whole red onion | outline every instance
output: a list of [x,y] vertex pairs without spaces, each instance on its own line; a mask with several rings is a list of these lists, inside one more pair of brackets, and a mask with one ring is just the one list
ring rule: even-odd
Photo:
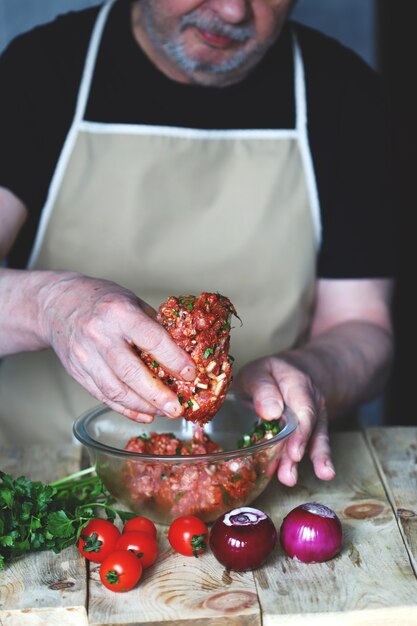
[[258,509],[247,507],[242,507],[228,511],[215,521],[210,532],[209,545],[216,559],[227,568],[236,571],[244,571],[257,568],[264,562],[275,546],[277,539],[277,531],[270,517]]
[[280,542],[285,553],[292,558],[306,563],[321,562],[331,559],[339,552],[342,546],[343,536],[341,523],[335,512],[326,506],[316,502],[308,502],[294,508],[283,520],[280,530]]

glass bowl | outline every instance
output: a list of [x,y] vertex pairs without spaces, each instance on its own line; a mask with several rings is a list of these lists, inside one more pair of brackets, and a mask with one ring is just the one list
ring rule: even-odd
[[287,407],[280,421],[280,431],[271,438],[243,448],[238,448],[238,441],[244,433],[250,433],[259,419],[251,404],[239,400],[230,393],[214,418],[204,428],[204,433],[222,448],[221,452],[183,456],[153,455],[123,450],[132,437],[146,438],[152,433],[171,433],[176,439],[191,440],[194,432],[194,424],[181,418],[170,420],[164,416],[156,416],[152,424],[142,424],[134,422],[103,405],[97,406],[80,416],[74,423],[74,436],[87,448],[96,472],[112,495],[130,510],[140,515],[144,515],[159,523],[167,524],[180,515],[195,515],[209,523],[231,508],[248,505],[261,494],[275,473],[283,441],[296,429],[297,420],[293,412]]

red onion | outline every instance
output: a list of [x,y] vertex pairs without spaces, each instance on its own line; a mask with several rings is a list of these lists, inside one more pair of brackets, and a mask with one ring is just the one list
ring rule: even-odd
[[284,518],[280,530],[280,541],[283,549],[288,556],[305,563],[320,562],[326,561],[334,557],[340,550],[342,546],[342,525],[335,512],[326,506],[316,502],[307,502],[295,508]]
[[277,539],[277,531],[270,517],[258,509],[247,507],[241,507],[229,511],[217,519],[212,526],[209,541],[210,548],[218,561],[227,568],[236,571],[245,571],[259,567],[266,559],[275,546]]

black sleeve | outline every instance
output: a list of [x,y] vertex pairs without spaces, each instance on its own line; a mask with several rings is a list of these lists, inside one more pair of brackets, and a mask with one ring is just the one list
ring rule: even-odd
[[318,260],[318,276],[324,278],[373,278],[392,277],[395,273],[395,255],[393,231],[394,216],[390,125],[380,77],[355,54],[339,44],[333,46],[331,58],[321,58],[327,49],[314,47],[307,37],[304,51],[309,102],[309,134],[319,191],[322,217],[323,241]]
[[29,212],[29,219],[23,228],[11,257],[11,264],[17,266],[24,265],[34,233],[41,209],[45,201],[53,172],[74,113],[76,96],[81,75],[83,62],[96,9],[90,9],[80,14],[72,13],[58,18],[49,24],[38,27],[16,38],[6,49],[0,57],[0,82],[1,88],[0,109],[0,185],[7,188],[23,201]]

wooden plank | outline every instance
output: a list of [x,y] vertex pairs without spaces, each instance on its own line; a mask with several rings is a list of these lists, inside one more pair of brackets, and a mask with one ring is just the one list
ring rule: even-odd
[[84,607],[55,607],[57,608],[39,609],[25,609],[9,611],[7,610],[0,612],[0,626],[88,626],[88,622],[85,609]]
[[[70,626],[87,624],[86,603],[87,591],[85,561],[72,546],[57,555],[50,551],[28,554],[8,565],[0,574],[0,624],[9,626],[31,624],[57,624]],[[80,466],[81,448],[77,446],[52,449],[36,446],[26,448],[0,449],[1,468],[14,476],[24,475],[34,480],[52,481],[76,471]]]
[[366,430],[366,437],[392,507],[397,517],[398,523],[407,548],[412,566],[417,575],[417,427],[390,427],[386,428],[374,427]]
[[412,569],[393,514],[364,438],[359,432],[333,434],[332,445],[337,474],[336,478],[329,482],[319,481],[313,474],[309,461],[302,462],[299,485],[291,490],[274,481],[255,504],[270,515],[279,530],[283,517],[296,505],[309,501],[321,502],[336,511],[342,522],[344,533],[344,544],[340,555],[326,563],[303,564],[286,557],[279,545],[264,566],[255,572],[264,626],[314,624],[326,625],[393,624],[411,625],[417,623],[417,582]]
[[301,615],[281,615],[278,621],[274,622],[280,626],[322,626],[322,624],[331,624],[339,626],[415,626],[416,622],[414,617],[410,616],[409,607],[401,607],[389,608],[381,609],[365,609],[357,611],[350,611],[346,613],[335,612],[317,613],[305,613]]
[[90,563],[89,610],[89,626],[100,626],[113,624],[135,626],[135,625],[160,626],[170,624],[170,626],[208,626],[260,626],[261,619],[253,573],[229,573],[216,561],[211,553],[206,552],[198,558],[179,555],[174,553],[168,542],[166,526],[158,526],[159,555],[155,564],[145,571],[138,587],[125,594],[117,594],[106,589],[99,580],[99,567]]

